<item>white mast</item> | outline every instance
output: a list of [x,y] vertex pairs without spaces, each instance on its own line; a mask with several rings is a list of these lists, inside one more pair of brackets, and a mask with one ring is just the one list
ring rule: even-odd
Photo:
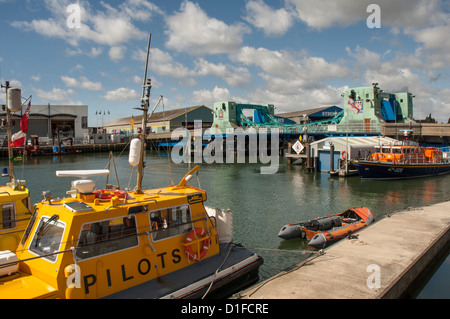
[[136,191],[138,193],[142,193],[143,169],[145,165],[144,158],[145,147],[146,135],[147,135],[146,130],[150,96],[151,84],[151,80],[147,78],[148,60],[150,48],[151,38],[151,34],[149,34],[148,46],[147,51],[145,72],[144,76],[143,85],[143,91],[141,103],[141,107],[143,107],[138,109],[143,111],[142,124],[142,131],[139,137],[141,142],[140,157],[138,169]]

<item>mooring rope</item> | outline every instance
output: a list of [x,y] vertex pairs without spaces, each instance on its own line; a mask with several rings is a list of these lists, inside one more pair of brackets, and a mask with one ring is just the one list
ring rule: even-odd
[[246,249],[253,250],[269,251],[280,252],[298,253],[303,254],[324,254],[323,250],[316,251],[306,250],[284,250],[280,249],[262,248],[248,248]]
[[232,243],[228,244],[230,245],[229,249],[224,259],[214,274],[210,284],[207,290],[201,299],[204,299],[207,295],[212,287],[215,281],[217,275],[219,271],[225,263],[228,258],[231,251],[233,247],[236,247],[236,245]]

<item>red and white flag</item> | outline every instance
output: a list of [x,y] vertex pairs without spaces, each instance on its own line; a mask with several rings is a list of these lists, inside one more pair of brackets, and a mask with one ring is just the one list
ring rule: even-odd
[[21,131],[18,132],[12,135],[11,140],[11,147],[20,147],[24,145],[26,136],[28,129],[28,118],[30,113],[31,101],[28,104],[27,108],[21,119],[20,124]]

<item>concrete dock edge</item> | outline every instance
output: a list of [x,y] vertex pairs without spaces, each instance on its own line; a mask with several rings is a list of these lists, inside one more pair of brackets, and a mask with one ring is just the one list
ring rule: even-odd
[[412,292],[427,275],[429,271],[434,269],[442,258],[448,254],[450,246],[450,201],[419,208],[411,208],[383,218],[357,233],[359,238],[350,240],[345,239],[325,249],[323,255],[317,254],[293,266],[288,269],[237,294],[233,298],[246,299],[392,299],[413,297]]
[[438,235],[436,239],[404,272],[398,276],[398,280],[392,282],[392,284],[383,292],[377,297],[381,299],[387,299],[410,298],[414,293],[415,287],[423,281],[437,265],[437,262],[447,255],[450,249],[450,226],[445,230],[444,230],[442,235]]

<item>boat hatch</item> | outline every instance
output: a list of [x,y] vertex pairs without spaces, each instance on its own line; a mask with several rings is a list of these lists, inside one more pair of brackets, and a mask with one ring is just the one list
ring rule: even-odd
[[76,213],[80,212],[84,212],[88,211],[93,210],[93,208],[87,204],[83,202],[79,201],[75,201],[77,202],[67,202],[62,205],[71,211]]

